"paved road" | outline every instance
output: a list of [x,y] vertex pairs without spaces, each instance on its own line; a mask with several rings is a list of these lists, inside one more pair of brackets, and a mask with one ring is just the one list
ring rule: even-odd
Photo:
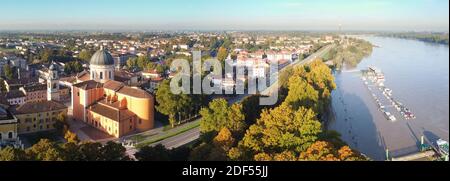
[[186,132],[173,137],[171,137],[169,138],[156,143],[152,144],[154,146],[160,144],[164,145],[167,149],[170,149],[179,147],[189,143],[199,138],[200,136],[200,129],[201,128],[197,127]]

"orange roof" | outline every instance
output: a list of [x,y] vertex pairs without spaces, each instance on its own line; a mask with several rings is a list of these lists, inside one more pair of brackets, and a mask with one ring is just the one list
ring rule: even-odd
[[118,91],[119,93],[134,97],[139,98],[152,98],[152,96],[148,93],[145,91],[141,89],[128,87],[129,86],[124,86]]

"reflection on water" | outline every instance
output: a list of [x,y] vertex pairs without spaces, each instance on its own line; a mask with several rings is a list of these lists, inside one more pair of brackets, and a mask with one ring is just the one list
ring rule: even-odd
[[385,149],[389,149],[393,153],[411,152],[416,148],[421,136],[425,136],[426,140],[433,143],[440,138],[449,140],[449,47],[445,45],[438,45],[412,40],[376,37],[362,37],[381,47],[375,48],[371,56],[363,60],[356,69],[361,70],[373,65],[381,69],[385,75],[386,79],[385,86],[393,90],[394,97],[407,106],[413,111],[417,118],[413,120],[405,120],[400,118],[395,122],[388,121],[378,109],[377,105],[361,79],[359,71],[345,71],[335,74],[337,86],[337,90],[332,93],[333,100],[332,104],[335,117],[329,124],[328,128],[340,132],[343,138],[349,145],[376,160],[385,160]]

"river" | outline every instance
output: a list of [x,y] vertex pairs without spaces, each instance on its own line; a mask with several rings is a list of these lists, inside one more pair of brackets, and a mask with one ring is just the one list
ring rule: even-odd
[[[332,106],[334,117],[328,124],[328,129],[337,131],[342,134],[342,139],[355,149],[375,160],[386,160],[385,152],[388,148],[391,156],[399,156],[418,151],[418,144],[420,144],[420,137],[424,136],[426,141],[433,143],[440,138],[449,141],[449,46],[422,42],[421,41],[371,36],[360,37],[380,47],[375,47],[372,54],[361,62],[356,69],[345,70],[340,73],[335,73],[337,88],[332,94]],[[385,86],[393,90],[393,97],[411,109],[417,118],[412,120],[406,120],[401,117],[397,117],[397,121],[390,121],[386,119],[363,81],[359,70],[367,68],[369,66],[377,66],[386,76]]]

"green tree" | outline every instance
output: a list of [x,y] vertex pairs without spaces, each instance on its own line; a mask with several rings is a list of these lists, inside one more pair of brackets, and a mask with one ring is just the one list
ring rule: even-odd
[[94,142],[85,142],[80,144],[78,150],[81,156],[81,161],[101,161],[101,150],[102,146],[100,143]]
[[136,66],[143,70],[144,69],[145,69],[150,61],[150,59],[146,56],[141,56],[137,58],[136,62]]
[[289,90],[288,95],[285,100],[284,104],[288,104],[295,110],[302,106],[309,108],[311,108],[316,111],[317,111],[316,106],[319,100],[318,92],[309,84],[304,80],[297,76],[295,76],[290,79],[289,84]]
[[170,151],[166,149],[163,145],[159,144],[155,146],[146,146],[140,149],[135,155],[136,159],[140,161],[171,161],[169,153]]
[[125,148],[119,143],[118,143],[110,141],[100,148],[100,156],[101,154],[100,160],[105,161],[128,161],[131,159],[127,156],[126,152],[126,148]]
[[284,104],[268,111],[264,110],[257,122],[248,129],[244,137],[239,144],[239,149],[244,153],[249,153],[249,155],[240,154],[244,157],[240,159],[256,159],[255,155],[262,154],[272,155],[281,153],[285,151],[290,151],[296,154],[298,154],[305,150],[318,139],[318,136],[321,132],[321,123],[316,119],[316,115],[312,110],[301,107],[301,108],[295,111],[289,105]]
[[64,135],[64,138],[68,141],[66,142],[73,143],[78,143],[79,141],[78,137],[77,136],[77,135],[69,130],[67,130]]
[[87,62],[90,61],[90,60],[93,55],[94,54],[90,51],[86,50],[82,50],[79,54],[79,55],[78,57],[82,60]]
[[211,102],[208,107],[201,109],[200,114],[202,116],[200,124],[200,130],[204,133],[214,131],[218,132],[223,128],[227,128],[233,132],[242,132],[245,127],[245,117],[242,111],[242,105],[238,104],[234,104],[229,107],[227,101],[223,99],[216,99]]
[[42,161],[63,161],[63,153],[61,149],[54,143],[47,139],[42,139],[37,143],[35,144],[31,147],[26,150],[26,154],[33,160]]
[[191,95],[183,94],[172,94],[170,87],[170,80],[164,80],[158,88],[156,95],[156,100],[158,104],[156,107],[156,110],[165,115],[170,116],[181,121],[179,118],[188,115],[194,111],[196,107],[199,107],[199,103],[200,105],[202,101]]
[[129,58],[126,63],[126,64],[129,69],[134,69],[132,68],[136,67],[137,59],[135,58]]
[[332,144],[328,142],[324,141],[318,141],[313,144],[305,151],[300,154],[299,160],[312,161],[363,161],[368,160],[365,158],[360,154],[351,150],[348,146],[344,146],[338,149]]
[[0,79],[0,92],[5,92],[7,90],[6,87],[4,80],[1,78]]
[[28,159],[24,150],[23,150],[19,148],[8,147],[1,149],[0,150],[0,161],[24,161]]
[[222,46],[222,47],[219,48],[217,56],[217,59],[222,62],[223,61],[227,58],[228,54],[228,52],[226,48]]
[[13,73],[13,71],[10,65],[6,64],[3,66],[3,71],[7,80],[10,80],[14,78]]

